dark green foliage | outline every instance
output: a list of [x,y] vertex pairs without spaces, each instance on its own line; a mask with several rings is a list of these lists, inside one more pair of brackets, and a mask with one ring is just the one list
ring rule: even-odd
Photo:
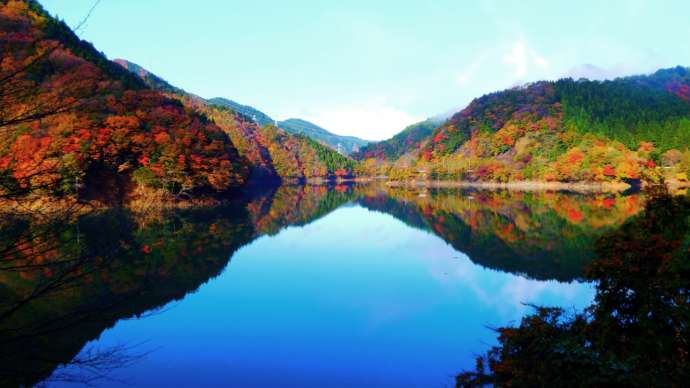
[[690,85],[690,71],[686,68],[678,67],[658,71],[652,75],[621,78],[611,81],[595,81],[566,79],[558,81],[554,85],[563,110],[565,127],[571,127],[582,133],[595,133],[621,142],[631,149],[636,149],[641,141],[652,141],[662,152],[671,149],[685,149],[690,143],[690,102],[674,92]]
[[632,150],[636,150],[642,141],[652,142],[660,152],[672,149],[685,149],[690,142],[690,69],[681,67],[660,70],[651,75],[620,78],[609,81],[598,81],[563,79],[555,82],[545,81],[486,95],[477,99],[434,132],[422,155],[428,160],[435,156],[453,153],[468,140],[474,132],[496,132],[510,121],[526,128],[537,124],[539,120],[550,117],[556,120],[556,128],[562,131],[573,130],[580,134],[597,134],[622,143]]
[[369,144],[352,155],[356,159],[361,160],[369,158],[373,158],[391,160],[397,159],[409,151],[416,150],[420,146],[422,141],[433,133],[433,132],[442,122],[437,119],[430,118],[422,122],[414,124],[405,128],[402,132],[387,140]]
[[[334,173],[337,175],[339,170],[341,175],[350,175],[353,170],[356,162],[336,152],[331,149],[304,135],[298,135],[310,144],[310,146],[314,148],[317,154],[319,160],[327,166],[329,173]],[[342,173],[346,171],[346,174]]]

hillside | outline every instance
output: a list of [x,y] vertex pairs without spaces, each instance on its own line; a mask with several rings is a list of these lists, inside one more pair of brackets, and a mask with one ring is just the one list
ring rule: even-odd
[[231,100],[217,97],[208,100],[209,103],[229,108],[251,119],[261,126],[270,125],[275,125],[289,133],[297,135],[304,135],[308,137],[332,148],[345,155],[351,154],[370,142],[351,136],[343,136],[334,134],[323,128],[306,120],[293,118],[282,121],[277,121],[266,114],[250,106],[241,104]]
[[[142,67],[120,58],[117,63],[139,76],[144,75],[141,79],[151,87],[166,93],[169,97],[177,99],[185,106],[198,112],[209,118],[225,132],[236,146],[240,155],[249,162],[251,169],[249,180],[253,183],[276,183],[281,180],[300,181],[315,179],[330,179],[351,175],[355,165],[353,161],[303,135],[295,135],[273,125],[271,119],[250,107],[242,106],[225,99],[213,99],[208,101],[169,84]],[[252,119],[241,112],[234,110],[232,106],[239,106],[245,113],[252,114]],[[267,120],[267,125],[259,125],[260,120]],[[211,101],[222,102],[216,105]],[[259,115],[250,112],[258,112]]]
[[168,93],[184,93],[183,90],[173,86],[163,79],[136,64],[123,59],[115,59],[114,62],[140,78],[149,86],[154,89]]
[[304,135],[321,143],[329,146],[341,153],[348,155],[353,153],[371,142],[352,136],[346,136],[336,135],[312,123],[305,120],[295,118],[277,122],[278,126],[290,133]]
[[261,126],[270,125],[276,124],[274,120],[266,114],[250,106],[244,105],[228,99],[224,98],[217,97],[208,100],[208,102],[214,105],[223,106],[229,108],[234,111],[251,119],[255,122]]
[[32,194],[71,197],[78,193],[81,198],[94,199],[109,203],[122,203],[147,190],[158,190],[186,196],[226,190],[244,184],[248,171],[247,166],[226,134],[204,116],[187,109],[179,102],[149,88],[140,80],[108,60],[90,44],[79,39],[66,25],[47,14],[36,1],[8,1],[0,3],[0,49],[3,59],[0,68],[0,165],[0,193],[4,197]]
[[550,181],[601,181],[636,180],[659,181],[662,176],[671,181],[686,181],[690,168],[690,72],[688,68],[677,67],[658,71],[652,75],[621,78],[610,81],[594,81],[565,79],[553,82],[543,81],[487,95],[476,99],[438,128],[424,141],[417,158],[411,164],[388,166],[389,174],[397,179],[407,179],[419,176],[441,179],[491,181],[541,180]]
[[431,135],[434,130],[444,123],[441,120],[431,118],[409,126],[399,133],[387,140],[368,144],[360,149],[359,152],[353,154],[353,157],[358,160],[363,160],[372,158],[380,160],[395,160],[407,153],[412,151],[416,151],[422,147],[422,142]]

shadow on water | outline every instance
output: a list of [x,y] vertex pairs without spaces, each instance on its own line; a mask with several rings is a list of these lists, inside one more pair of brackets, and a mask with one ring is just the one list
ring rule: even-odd
[[104,374],[106,369],[130,362],[137,357],[126,353],[129,348],[92,350],[89,354],[79,354],[85,343],[98,337],[103,330],[112,326],[120,319],[138,316],[184,296],[221,272],[229,260],[229,255],[252,238],[253,232],[245,211],[225,208],[212,211],[179,211],[153,220],[142,220],[125,210],[113,210],[75,217],[58,225],[52,223],[38,224],[28,220],[21,223],[24,230],[15,232],[15,240],[4,257],[0,278],[2,301],[0,308],[0,377],[4,385],[31,385],[50,376],[58,365],[72,363],[85,373],[73,376],[58,374],[53,377],[59,380],[85,382]]
[[22,386],[54,381],[89,383],[108,376],[109,371],[136,362],[150,350],[131,343],[106,349],[84,347],[120,320],[152,314],[170,302],[182,298],[222,272],[237,249],[264,235],[274,235],[285,227],[306,225],[347,204],[355,204],[393,216],[408,225],[437,235],[479,265],[536,279],[576,280],[585,278],[584,268],[593,259],[593,243],[604,233],[610,233],[644,208],[643,196],[588,195],[584,196],[551,193],[463,192],[448,190],[409,190],[370,186],[342,185],[328,186],[309,185],[305,186],[285,186],[256,191],[235,204],[218,207],[167,211],[142,216],[121,208],[83,214],[67,213],[57,217],[39,217],[28,215],[5,216],[0,226],[0,386]]
[[596,299],[590,307],[579,313],[568,313],[562,309],[535,306],[535,312],[523,318],[520,326],[497,329],[499,344],[477,359],[476,370],[460,374],[457,378],[457,387],[469,387],[489,385],[508,386],[682,386],[687,384],[690,374],[690,198],[674,197],[661,193],[648,202],[643,212],[628,221],[618,229],[604,235],[594,243],[596,258],[585,269],[586,277],[596,283]]

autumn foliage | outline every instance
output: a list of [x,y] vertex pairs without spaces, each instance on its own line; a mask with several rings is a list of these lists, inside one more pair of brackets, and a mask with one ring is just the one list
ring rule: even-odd
[[353,174],[355,162],[332,149],[304,135],[292,134],[270,124],[262,125],[224,105],[215,104],[214,99],[206,100],[171,85],[165,81],[137,65],[124,60],[117,60],[116,63],[137,75],[149,86],[171,98],[178,100],[186,107],[202,114],[214,121],[228,136],[236,147],[241,157],[248,162],[250,169],[250,180],[254,182],[301,181],[313,179],[325,180],[349,177]]
[[678,67],[660,70],[649,76],[628,77],[605,82],[565,79],[553,82],[543,81],[489,94],[473,100],[467,107],[414,143],[400,143],[396,138],[367,146],[359,157],[364,160],[376,160],[359,167],[364,174],[375,175],[384,169],[391,180],[427,179],[504,182],[529,180],[540,181],[577,182],[644,181],[657,184],[661,179],[675,180],[690,173],[690,100],[687,93],[690,87],[690,69]]
[[243,183],[248,170],[227,135],[207,118],[183,106],[180,102],[149,89],[139,80],[106,59],[88,44],[79,40],[68,27],[46,14],[37,3],[24,1],[10,1],[0,4],[0,44],[3,50],[0,65],[0,78],[3,88],[27,90],[26,93],[7,93],[0,108],[4,125],[0,134],[0,172],[3,193],[25,193],[38,191],[54,195],[73,195],[80,191],[96,196],[115,185],[123,191],[117,196],[123,199],[136,185],[162,188],[174,194],[189,194],[203,190],[224,190]]

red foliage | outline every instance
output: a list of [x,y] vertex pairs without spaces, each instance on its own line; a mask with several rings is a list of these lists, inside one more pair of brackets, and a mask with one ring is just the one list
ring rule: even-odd
[[435,143],[439,143],[444,140],[447,139],[448,139],[448,137],[443,131],[439,131],[439,133],[433,138],[433,142]]
[[616,200],[612,198],[605,198],[602,203],[604,208],[611,208],[615,206],[616,202]]
[[581,163],[584,159],[584,155],[582,152],[578,151],[572,151],[568,156],[568,162],[573,164],[577,164]]
[[[32,103],[38,106],[59,107],[72,101],[80,102],[79,109],[57,109],[55,113],[34,119],[27,124],[7,127],[0,145],[0,168],[8,169],[21,187],[41,186],[58,193],[63,181],[71,181],[74,177],[105,170],[121,174],[132,174],[138,169],[149,169],[155,174],[139,184],[161,185],[163,181],[187,188],[208,187],[222,190],[242,183],[248,167],[240,164],[236,149],[220,128],[200,115],[188,111],[178,102],[156,91],[146,89],[134,83],[110,79],[111,70],[104,64],[96,65],[73,53],[60,42],[46,38],[43,28],[47,17],[31,11],[24,2],[12,2],[16,7],[0,6],[0,46],[2,53],[0,64],[0,78],[34,59],[41,48],[59,46],[49,55],[50,65],[42,67],[30,75],[19,72],[16,86],[32,91]],[[3,111],[21,113],[26,107],[25,101],[12,101],[1,106]],[[101,176],[94,176],[91,181],[98,180]]]
[[670,83],[666,85],[667,92],[674,94],[678,97],[682,99],[690,101],[690,86],[686,84],[674,83]]
[[570,210],[569,208],[567,214],[570,221],[576,223],[580,223],[584,218],[584,216],[582,212],[576,209],[571,208]]
[[616,176],[616,172],[614,167],[610,165],[606,165],[603,169],[603,175],[607,176],[608,177],[614,177]]

